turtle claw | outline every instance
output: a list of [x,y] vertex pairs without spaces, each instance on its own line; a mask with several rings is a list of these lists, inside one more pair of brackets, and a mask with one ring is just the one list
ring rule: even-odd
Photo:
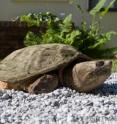
[[40,77],[33,83],[28,87],[28,92],[32,94],[47,93],[52,91],[57,88],[58,84],[58,77],[56,75],[52,75],[46,74]]

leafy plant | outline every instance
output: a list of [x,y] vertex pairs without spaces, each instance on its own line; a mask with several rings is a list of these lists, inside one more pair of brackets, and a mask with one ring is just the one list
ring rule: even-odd
[[41,24],[46,23],[49,25],[47,26],[52,26],[53,22],[55,24],[60,21],[58,17],[54,15],[49,12],[43,13],[41,12],[37,14],[33,13],[29,13],[28,15],[24,15],[20,16],[19,20],[22,22],[26,22],[29,27],[35,26],[39,27]]
[[25,46],[28,46],[40,44],[42,41],[42,37],[37,35],[32,32],[29,31],[26,36],[24,42]]
[[100,0],[97,4],[90,12],[90,14],[94,16],[98,13],[99,13],[102,8],[106,2],[108,0]]
[[[78,48],[79,50],[88,55],[94,58],[110,58],[114,56],[117,52],[117,48],[116,47],[114,48],[106,49],[105,46],[106,45],[108,41],[110,41],[113,35],[117,35],[117,32],[112,31],[104,33],[103,31],[102,33],[102,29],[100,25],[100,21],[101,21],[100,19],[107,13],[109,9],[113,4],[115,1],[116,0],[112,0],[108,6],[101,11],[99,11],[103,8],[106,1],[107,0],[100,0],[96,6],[91,10],[89,14],[92,16],[92,20],[91,21],[90,26],[88,26],[83,16],[83,20],[81,24],[78,28],[78,30],[81,32],[78,40],[77,38],[78,43],[79,41]],[[78,4],[77,3],[77,7],[80,12],[81,12],[82,16],[84,15],[84,11],[82,11],[82,7]],[[97,17],[99,17],[98,19],[97,21]],[[106,55],[105,53],[106,51]],[[111,52],[108,52],[109,51]]]
[[97,16],[100,18],[97,19],[101,19],[100,17],[102,17],[107,13],[109,9],[115,1],[116,0],[112,0],[108,6],[102,11],[100,11],[101,9],[104,5],[106,1],[107,0],[100,0],[98,4],[90,11],[90,15],[92,16],[91,24],[88,26],[85,20],[84,13],[85,13],[81,6],[78,3],[77,6],[78,10],[81,12],[83,19],[82,23],[76,28],[72,20],[72,16],[71,14],[69,15],[63,19],[58,18],[58,17],[52,14],[47,12],[48,13],[31,14],[23,16],[20,17],[20,21],[27,22],[28,26],[40,26],[41,24],[46,23],[47,24],[47,28],[46,32],[39,35],[37,35],[32,32],[28,32],[28,33],[25,39],[25,44],[26,46],[44,43],[59,43],[68,44],[73,46],[77,49],[90,56],[94,58],[111,58],[115,56],[116,53],[117,55],[117,48],[105,48],[106,43],[111,40],[112,36],[117,34],[116,32],[112,31],[106,33],[102,32],[102,31],[99,20],[97,21],[96,15]]
[[[108,48],[107,50],[105,47],[106,43],[111,40],[112,36],[117,34],[116,32],[112,31],[105,33],[104,33],[100,31],[100,27],[98,25],[96,28],[96,24],[94,27],[94,25],[90,25],[89,28],[86,23],[87,22],[82,22],[81,26],[79,27],[78,28],[78,29],[80,33],[80,34],[77,39],[78,44],[77,42],[78,50],[79,50],[91,57],[95,58],[99,57],[98,58],[106,57],[106,56],[102,54],[106,54],[104,53],[110,49]],[[108,54],[113,54],[112,53],[112,49],[114,49],[115,52],[115,48],[112,48],[111,47],[111,52],[109,53],[108,51]],[[110,55],[107,56],[110,57],[108,56],[112,57]],[[117,48],[116,49],[117,51]]]
[[[70,46],[71,42],[75,42],[72,40],[68,42],[68,37],[71,38],[73,37],[73,34],[75,34],[74,25],[72,21],[72,16],[71,14],[69,15],[64,19],[62,20],[57,17],[56,17],[57,19],[52,18],[48,20],[50,21],[48,22],[47,23],[47,27],[48,27],[46,32],[41,34],[42,35],[36,35],[32,32],[28,32],[25,39],[25,42],[24,42],[26,46],[38,44],[45,43],[60,43],[69,44]],[[55,17],[54,14],[53,17]],[[77,30],[76,33],[78,32]],[[75,35],[74,36],[75,38]]]
[[[98,4],[90,11],[90,13],[92,16],[96,16],[99,12],[100,14],[100,16],[104,16],[109,10],[116,1],[117,0],[112,0],[108,5],[107,7],[104,7],[104,4],[108,1],[106,0],[99,0]],[[103,7],[103,11],[99,11],[102,9]]]
[[70,33],[73,29],[72,16],[70,13],[65,19],[63,19],[62,23],[59,24],[60,28],[62,34],[66,33]]

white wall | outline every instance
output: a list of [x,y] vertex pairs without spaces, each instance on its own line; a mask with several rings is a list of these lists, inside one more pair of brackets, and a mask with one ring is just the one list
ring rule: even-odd
[[[26,2],[15,2],[17,1],[21,1],[19,0],[0,0],[0,20],[8,20],[19,15],[25,14],[31,12],[47,11],[49,11],[53,13],[56,13],[58,15],[61,13],[65,12],[66,14],[71,13],[75,12],[74,11],[73,7],[72,6],[67,3],[69,2],[64,2],[64,0],[63,1],[61,0],[60,1],[58,0],[59,1],[53,0],[54,1],[48,0],[41,0],[41,1],[41,3],[40,0],[37,0],[36,1],[36,3],[35,0],[28,0],[24,0]],[[34,1],[34,2],[30,2],[30,1]],[[42,2],[43,1],[44,1],[46,2]],[[22,0],[20,0],[22,1],[24,1]]]
[[[60,13],[66,13],[66,15],[70,13],[74,14],[73,15],[73,18],[76,24],[78,25],[81,21],[81,16],[77,9],[74,5],[69,4],[67,0],[23,0],[26,2],[17,2],[20,1],[24,1],[22,0],[0,0],[0,20],[10,20],[10,19],[20,15],[29,13],[30,12],[48,11],[49,11],[58,15],[59,17],[60,15]],[[117,31],[117,12],[111,12],[106,15],[102,22],[102,26],[104,29],[104,31],[113,30]],[[88,8],[88,0],[79,0],[80,3],[85,10],[89,9]],[[115,37],[112,41],[108,43],[108,45],[109,47],[117,45],[117,37]],[[86,16],[88,22],[90,22],[90,20],[88,14],[88,13],[84,16]]]

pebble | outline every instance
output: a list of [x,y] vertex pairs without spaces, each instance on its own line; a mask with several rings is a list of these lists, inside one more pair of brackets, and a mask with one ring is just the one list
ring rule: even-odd
[[9,94],[3,94],[2,98],[5,99],[10,99],[11,98]]
[[31,95],[27,93],[11,90],[1,90],[0,93],[0,124],[30,124],[82,124],[101,124],[101,123],[103,119],[103,123],[105,123],[109,120],[114,121],[112,122],[117,121],[117,73],[113,73],[107,81],[106,79],[104,86],[98,89],[92,93],[79,93],[74,90],[69,89],[64,87],[47,94]]

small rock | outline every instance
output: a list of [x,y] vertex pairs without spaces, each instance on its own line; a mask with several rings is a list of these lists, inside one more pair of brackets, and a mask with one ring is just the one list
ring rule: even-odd
[[11,99],[13,97],[9,96],[9,94],[3,94],[2,98],[5,99]]

